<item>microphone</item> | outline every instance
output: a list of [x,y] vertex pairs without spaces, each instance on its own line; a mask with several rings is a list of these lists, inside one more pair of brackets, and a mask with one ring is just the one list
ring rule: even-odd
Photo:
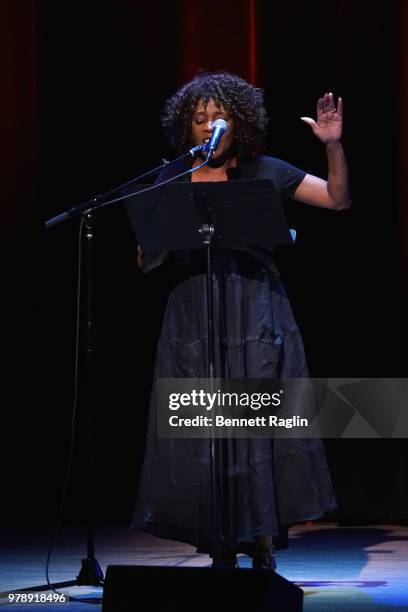
[[228,125],[226,121],[222,119],[218,119],[214,121],[213,126],[211,137],[207,146],[205,150],[207,154],[207,159],[211,158],[213,154],[217,148],[220,140],[222,136],[228,129]]

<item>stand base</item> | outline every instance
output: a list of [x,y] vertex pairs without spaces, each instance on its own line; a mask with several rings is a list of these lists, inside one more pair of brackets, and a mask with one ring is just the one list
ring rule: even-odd
[[[104,574],[98,562],[95,558],[84,558],[81,563],[81,569],[76,579],[68,581],[64,581],[52,584],[53,589],[61,589],[73,586],[87,586],[104,587]],[[37,585],[0,593],[0,597],[5,597],[10,594],[26,593],[31,592],[42,592],[51,590],[49,584],[44,584],[42,585]]]
[[82,560],[81,569],[77,577],[76,583],[80,586],[103,586],[104,582],[104,575],[102,570],[98,562],[95,558],[86,558]]

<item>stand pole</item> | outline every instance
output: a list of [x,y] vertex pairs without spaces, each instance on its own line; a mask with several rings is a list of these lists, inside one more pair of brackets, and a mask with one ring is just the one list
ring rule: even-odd
[[[86,272],[86,314],[85,347],[86,354],[85,363],[86,407],[87,448],[86,469],[86,479],[91,484],[94,479],[94,379],[95,353],[95,332],[93,318],[93,299],[92,256],[94,236],[94,215],[90,211],[84,218],[85,224],[84,249]],[[82,565],[77,580],[79,585],[86,585],[99,586],[103,585],[104,576],[100,566],[95,556],[94,502],[92,492],[87,485],[86,499],[87,505],[87,557],[82,560]]]
[[[213,567],[219,567],[222,565],[221,556],[221,524],[220,517],[219,480],[219,446],[218,441],[215,436],[215,415],[213,415],[210,444],[210,473],[212,542],[212,549]],[[215,232],[214,225],[210,224],[203,224],[199,230],[203,238],[203,243],[206,248],[206,271],[207,303],[207,322],[208,344],[208,369],[207,374],[210,384],[210,393],[214,393],[215,363],[214,338],[214,298],[212,272],[212,242]]]

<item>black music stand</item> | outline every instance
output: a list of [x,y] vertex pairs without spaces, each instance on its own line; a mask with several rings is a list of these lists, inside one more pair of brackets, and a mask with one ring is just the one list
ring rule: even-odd
[[[217,182],[177,183],[170,184],[128,200],[126,208],[138,242],[144,252],[206,249],[208,352],[208,375],[211,392],[215,376],[212,264],[212,251],[217,248],[232,249],[255,247],[271,250],[278,245],[294,244],[274,186],[270,179]],[[212,429],[210,453],[211,485],[211,510],[213,567],[221,566],[221,526],[219,492],[220,480],[216,478],[219,470],[219,445]],[[138,185],[138,190],[145,189],[146,185]]]

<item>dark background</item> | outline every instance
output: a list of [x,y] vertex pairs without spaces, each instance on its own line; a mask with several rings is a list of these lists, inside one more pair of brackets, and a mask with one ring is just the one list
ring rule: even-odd
[[[408,224],[405,139],[408,135],[404,41],[408,32],[405,2],[269,0],[139,2],[130,0],[77,3],[27,0],[21,3],[5,0],[0,7],[1,80],[2,168],[5,313],[3,320],[3,357],[7,367],[3,390],[4,414],[13,416],[11,426],[4,425],[3,440],[9,443],[3,467],[7,503],[3,505],[5,523],[46,523],[55,517],[68,455],[73,394],[74,346],[78,224],[72,221],[45,231],[44,220],[159,163],[163,156],[172,156],[162,134],[159,118],[165,99],[200,69],[227,69],[264,88],[269,116],[268,152],[319,176],[326,177],[325,149],[299,117],[314,116],[317,98],[327,90],[343,96],[345,103],[344,145],[350,167],[353,208],[339,213],[288,202],[286,210],[291,226],[298,230],[297,246],[278,254],[278,262],[303,336],[312,375],[334,377],[406,377]],[[96,464],[91,477],[84,474],[83,439],[78,439],[66,513],[67,521],[83,520],[84,490],[95,487],[98,522],[127,522],[131,514],[143,452],[149,391],[156,343],[170,280],[161,269],[143,276],[136,266],[136,243],[122,207],[103,210],[97,215],[94,263],[97,337],[96,428]],[[326,445],[340,509],[332,518],[344,521],[408,520],[408,449],[406,440],[328,440]]]

